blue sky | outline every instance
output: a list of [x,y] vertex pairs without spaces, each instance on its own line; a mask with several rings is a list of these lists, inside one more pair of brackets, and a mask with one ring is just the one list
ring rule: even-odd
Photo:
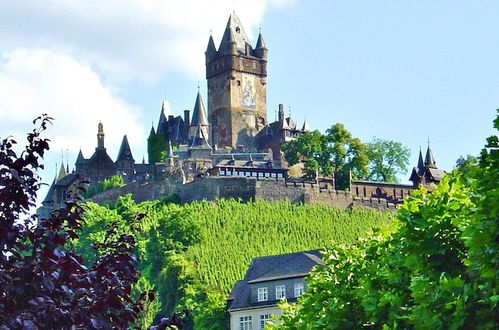
[[3,1],[0,20],[0,138],[10,134],[21,136],[30,128],[30,119],[45,111],[57,118],[48,135],[53,141],[53,148],[48,155],[44,180],[51,181],[63,149],[72,165],[80,147],[88,158],[95,148],[97,124],[102,119],[106,134],[106,145],[112,158],[116,157],[122,135],[127,133],[137,162],[146,154],[146,138],[153,120],[156,124],[163,99],[167,100],[174,115],[193,107],[198,83],[206,101],[206,81],[204,77],[204,52],[211,29],[217,46],[229,14],[234,8],[254,42],[260,26],[269,50],[268,79],[268,120],[273,120],[278,104],[283,102],[300,124],[306,117],[311,127],[322,131],[339,121],[356,136],[367,142],[374,136],[399,141],[412,150],[411,165],[415,164],[420,144],[424,149],[429,137],[438,167],[450,171],[459,155],[478,154],[486,136],[492,134],[492,120],[499,105],[499,1],[394,1],[243,0],[183,1],[173,0],[29,1]]

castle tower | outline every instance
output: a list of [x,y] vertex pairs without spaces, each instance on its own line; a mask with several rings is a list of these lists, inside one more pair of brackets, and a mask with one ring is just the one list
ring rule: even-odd
[[206,76],[208,84],[208,117],[211,127],[210,142],[220,148],[227,147],[236,148],[241,145],[249,149],[255,148],[254,136],[266,125],[266,87],[267,65],[267,49],[260,32],[255,50],[253,49],[240,21],[235,12],[230,15],[221,43],[217,52],[211,34],[206,51]]
[[209,125],[202,99],[199,91],[198,91],[192,116],[192,120],[189,127],[189,139],[191,140],[195,138],[196,132],[199,126],[202,130],[205,137],[209,138]]
[[133,180],[135,172],[134,167],[135,161],[132,154],[131,149],[129,145],[128,140],[126,135],[124,135],[121,144],[116,162],[116,165],[119,172],[126,176],[126,181]]

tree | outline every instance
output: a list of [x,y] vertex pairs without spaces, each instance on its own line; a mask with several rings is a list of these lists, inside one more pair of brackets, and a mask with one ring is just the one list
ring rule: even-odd
[[[465,177],[459,170],[445,177],[431,193],[422,188],[413,192],[398,212],[399,227],[376,233],[370,241],[365,240],[351,246],[335,245],[326,251],[325,266],[319,268],[310,275],[307,290],[297,305],[283,304],[285,312],[275,329],[310,329],[405,328],[493,329],[497,327],[497,311],[499,279],[499,230],[497,221],[499,188],[499,140],[497,136],[488,138],[486,148],[482,150],[478,166]],[[499,115],[493,123],[499,131]]]
[[282,148],[287,161],[291,166],[303,160],[305,163],[304,169],[309,176],[315,177],[317,171],[326,176],[330,175],[334,172],[336,179],[336,185],[338,189],[346,189],[350,184],[350,173],[355,178],[363,178],[367,173],[367,158],[365,145],[357,138],[353,138],[350,132],[346,130],[342,124],[338,123],[327,130],[325,135],[316,130],[312,132],[302,134],[294,140],[285,143]]
[[409,164],[410,150],[399,142],[389,140],[385,140],[377,138],[373,138],[371,142],[367,143],[367,156],[369,160],[369,164],[368,166],[369,170],[368,179],[373,181],[394,182],[399,182],[396,174],[405,173]]
[[350,132],[346,130],[343,124],[337,123],[326,130],[326,137],[331,150],[334,171],[335,173],[337,189],[344,189],[350,186],[350,175],[353,178],[364,178],[367,174],[367,168],[368,160],[366,152],[366,146],[357,138],[353,138]]
[[[113,228],[113,222],[109,223],[102,243],[95,246],[99,251],[99,255],[95,263],[90,267],[85,267],[83,258],[66,250],[67,243],[78,237],[83,222],[82,215],[83,211],[78,196],[72,196],[64,207],[52,213],[48,219],[39,219],[36,215],[30,214],[30,208],[35,206],[37,191],[41,185],[35,171],[44,167],[38,162],[49,148],[48,139],[43,139],[39,136],[53,119],[44,115],[34,120],[41,125],[28,134],[28,144],[19,157],[13,149],[16,142],[10,136],[0,143],[0,311],[0,324],[9,329],[34,329],[45,328],[65,329],[74,328],[97,329],[124,329],[135,321],[143,309],[143,301],[155,299],[152,292],[142,294],[136,300],[132,296],[132,285],[137,282],[139,274],[136,268],[137,261],[134,256],[135,240],[131,234],[118,234]],[[174,320],[164,320],[158,329],[164,329]]]
[[331,151],[326,137],[317,130],[316,131],[303,133],[295,139],[284,144],[282,148],[286,159],[290,165],[296,164],[303,160],[305,162],[304,167],[305,172],[311,177],[315,177],[317,171],[326,176],[330,175],[333,169],[331,161]]

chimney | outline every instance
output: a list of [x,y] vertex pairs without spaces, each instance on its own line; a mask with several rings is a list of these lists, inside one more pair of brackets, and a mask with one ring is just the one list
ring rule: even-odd
[[190,110],[184,110],[184,121],[187,127],[191,126],[190,125]]

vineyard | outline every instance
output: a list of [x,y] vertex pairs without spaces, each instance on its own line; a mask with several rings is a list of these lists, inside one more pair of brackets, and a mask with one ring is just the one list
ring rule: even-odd
[[385,213],[361,209],[341,210],[321,205],[297,205],[286,202],[271,203],[260,201],[245,203],[232,200],[220,200],[215,203],[201,202],[179,205],[165,201],[152,201],[136,204],[127,196],[120,198],[113,209],[89,203],[87,210],[87,225],[75,248],[88,257],[89,241],[102,236],[102,215],[113,219],[120,218],[121,225],[115,225],[118,230],[129,231],[128,224],[135,213],[143,213],[147,216],[141,220],[137,236],[141,264],[140,269],[146,282],[145,287],[153,287],[158,294],[161,305],[157,303],[150,307],[149,315],[164,316],[179,308],[188,308],[191,312],[194,328],[217,328],[223,324],[225,316],[225,300],[235,282],[243,278],[252,258],[262,256],[324,248],[331,242],[352,243],[374,228],[389,226],[396,217],[391,211]]

